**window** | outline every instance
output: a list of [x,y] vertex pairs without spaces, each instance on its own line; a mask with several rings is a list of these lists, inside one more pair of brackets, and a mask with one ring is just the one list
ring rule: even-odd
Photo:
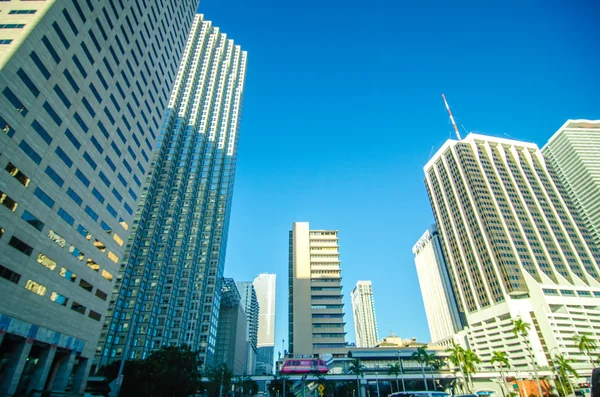
[[90,166],[91,168],[95,170],[97,167],[97,165],[92,159],[87,152],[84,152],[83,158],[84,156],[84,158]]
[[88,126],[87,126],[83,120],[77,112],[75,112],[74,116],[73,116],[84,132],[87,133],[89,130]]
[[57,22],[54,22],[53,25],[52,25],[58,36],[61,41],[66,49],[69,49],[70,45],[68,41],[64,35]]
[[83,289],[89,292],[92,292],[93,289],[93,285],[89,283],[83,279],[80,279],[80,281],[79,286]]
[[23,253],[28,256],[32,256],[31,255],[33,251],[33,248],[21,240],[13,236],[9,241],[9,245]]
[[13,40],[11,39],[0,39],[0,45],[7,45],[11,44]]
[[104,149],[103,148],[102,146],[97,140],[94,136],[91,136],[91,142],[99,153],[102,154]]
[[37,186],[33,194],[37,197],[46,205],[50,208],[54,208],[53,207],[55,203],[45,192],[38,187]]
[[16,209],[18,205],[18,203],[11,198],[5,193],[1,191],[0,192],[0,204],[4,205],[5,207],[14,212]]
[[3,90],[4,97],[5,96],[13,106],[13,108],[19,112],[24,118],[28,112],[28,110],[12,91],[7,87]]
[[17,285],[20,280],[21,276],[21,275],[1,265],[0,266],[0,277],[9,281]]
[[49,166],[47,166],[45,172],[59,187],[62,187],[64,184],[64,180],[57,174],[55,170],[54,170]]
[[9,14],[35,14],[37,10],[11,10],[10,9]]
[[109,204],[108,203],[107,208],[108,212],[116,219],[117,217],[117,213],[115,209]]
[[40,93],[39,89],[37,88],[33,82],[22,68],[18,68],[17,74],[23,82],[35,97],[38,97]]
[[98,313],[94,311],[90,310],[88,317],[89,317],[96,321],[100,321],[101,319],[101,315]]
[[109,167],[115,172],[116,172],[116,166],[108,156],[106,156],[105,159],[106,162]]
[[35,228],[40,231],[42,231],[43,227],[45,226],[44,223],[27,211],[25,210],[22,215],[21,218],[22,219],[29,224]]
[[126,203],[124,203],[124,209],[127,210],[125,211],[131,215],[133,215],[133,212],[131,207]]
[[75,274],[69,270],[63,267],[62,267],[60,271],[60,275],[65,278],[74,283],[77,277],[76,274]]
[[107,294],[102,291],[98,289],[97,289],[95,293],[96,296],[103,300],[106,300],[107,298]]
[[68,128],[65,131],[65,135],[73,145],[75,148],[79,150],[81,146],[80,142],[79,142]]
[[68,298],[56,292],[52,292],[51,297],[50,295],[50,300],[54,302],[63,306],[66,306],[68,301]]
[[125,179],[124,178],[121,173],[118,173],[118,176],[117,176],[119,180],[124,187],[127,187],[127,183]]
[[[20,29],[25,27],[25,24],[0,24],[0,29]],[[1,1],[8,1],[6,0],[0,0]]]
[[113,188],[112,192],[115,197],[116,197],[119,202],[120,202],[124,199],[123,198],[119,192],[114,188]]
[[41,253],[39,253],[37,257],[36,261],[47,268],[51,270],[55,270],[56,266],[56,261],[53,260],[45,255]]
[[25,140],[22,140],[19,145],[19,147],[24,153],[28,155],[29,158],[37,164],[39,165],[41,161],[41,158],[34,149],[29,146]]
[[42,74],[46,79],[47,80],[51,77],[50,73],[43,63],[39,57],[35,52],[36,51],[32,51],[30,54],[31,59],[33,60],[35,64]]
[[49,145],[51,144],[52,140],[52,139],[46,130],[41,126],[37,120],[34,120],[31,125],[41,138]]
[[0,128],[2,128],[2,130],[7,136],[11,138],[14,136],[15,130],[5,119],[0,116]]
[[42,41],[50,54],[57,64],[60,63],[61,60],[54,48],[46,36],[43,36]]
[[65,70],[63,73],[71,86],[76,93],[79,92],[79,87],[72,76],[70,72],[66,69]]
[[93,188],[92,193],[100,203],[104,203],[105,200],[101,193],[95,188]]
[[84,96],[82,99],[82,102],[86,108],[89,114],[93,117],[95,117],[96,113],[95,111],[89,102]]
[[98,219],[98,215],[88,206],[86,206],[85,210],[86,214],[87,214],[95,221],[99,220]]
[[74,218],[62,208],[59,208],[58,213],[59,216],[66,222],[70,225],[73,226],[74,224]]
[[30,183],[30,179],[21,171],[11,163],[9,162],[5,168],[6,171],[12,176],[20,182],[23,186],[28,187]]
[[107,271],[103,269],[102,268],[101,275],[101,276],[109,281],[112,281],[113,277],[113,275]]
[[73,302],[71,306],[71,309],[81,314],[85,314],[86,308],[86,307],[76,302]]
[[62,161],[70,168],[73,164],[73,162],[67,155],[60,147],[57,147],[55,151],[55,152]]
[[85,175],[78,169],[77,169],[75,174],[80,181],[87,187],[89,187],[90,183],[89,179],[85,177]]
[[68,109],[71,107],[71,103],[61,88],[57,85],[55,85],[54,88],[54,90],[57,95],[61,100],[67,109]]
[[86,240],[90,241],[92,237],[91,233],[82,225],[80,223],[77,228],[77,232],[83,236]]
[[48,114],[58,126],[61,126],[62,122],[62,120],[56,112],[51,106],[48,102],[45,102],[43,106],[43,107],[46,111]]
[[110,182],[108,178],[106,176],[101,170],[99,173],[99,176],[103,183],[108,187],[110,187]]

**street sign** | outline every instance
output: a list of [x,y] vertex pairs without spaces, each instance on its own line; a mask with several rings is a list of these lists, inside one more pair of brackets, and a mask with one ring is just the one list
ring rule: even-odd
[[323,392],[325,388],[322,384],[319,384],[318,388],[317,388],[319,392],[319,395],[322,396],[323,396]]

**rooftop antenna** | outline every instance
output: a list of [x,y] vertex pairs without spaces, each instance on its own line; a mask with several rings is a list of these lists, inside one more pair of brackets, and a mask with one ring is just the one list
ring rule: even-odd
[[459,141],[462,139],[454,119],[447,101],[445,96],[446,95],[442,94],[443,99],[451,121],[453,125],[455,132]]

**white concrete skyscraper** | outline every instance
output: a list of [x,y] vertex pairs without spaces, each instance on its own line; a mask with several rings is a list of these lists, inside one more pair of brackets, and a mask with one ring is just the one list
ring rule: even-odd
[[553,180],[541,152],[535,144],[474,134],[469,134],[463,141],[448,140],[424,167],[427,189],[443,242],[444,253],[459,309],[465,314],[470,347],[479,355],[485,368],[494,369],[490,363],[492,351],[506,351],[514,369],[526,369],[530,366],[527,348],[512,332],[512,320],[519,318],[532,325],[528,335],[534,356],[539,366],[552,366],[552,355],[559,353],[573,360],[575,369],[590,370],[590,362],[576,348],[572,337],[578,333],[586,333],[596,338],[600,333],[600,256],[586,230],[578,228],[579,215],[569,210],[571,204],[566,197],[561,197],[559,182]]
[[427,319],[431,337],[431,343],[445,344],[450,342],[454,334],[463,328],[453,289],[450,280],[446,263],[444,259],[439,233],[436,226],[432,225],[422,236],[413,248],[413,252]]
[[247,53],[201,15],[194,19],[160,133],[160,144],[147,179],[132,229],[133,235],[128,242],[107,318],[96,357],[102,364],[126,357],[143,359],[161,346],[186,344],[197,351],[205,364],[212,365],[215,352],[218,317],[234,181]]
[[543,154],[554,173],[553,175],[562,186],[563,192],[571,198],[585,225],[599,248],[600,246],[600,120],[568,120],[550,139],[542,149]]
[[339,246],[337,230],[310,230],[308,222],[295,222],[289,235],[289,353],[297,355],[330,354],[343,357],[346,353],[344,312],[343,308]]
[[268,374],[272,373],[274,361],[275,331],[276,299],[276,274],[260,274],[253,281],[254,288],[256,292],[259,305],[258,338],[257,348],[258,347],[256,370],[257,374],[267,373]]
[[356,342],[356,347],[375,347],[378,341],[378,334],[373,294],[372,285],[371,281],[358,281],[351,294],[351,298]]
[[0,353],[5,371],[0,382],[0,395],[27,394],[33,389],[64,391],[74,370],[71,391],[82,391],[97,345],[129,232],[133,226],[134,211],[147,175],[173,83],[198,4],[197,0],[158,0],[106,1],[86,0],[6,1],[0,1],[0,229]]

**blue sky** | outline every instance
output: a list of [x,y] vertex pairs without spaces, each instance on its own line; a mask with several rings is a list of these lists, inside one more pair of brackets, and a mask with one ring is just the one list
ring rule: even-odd
[[339,229],[348,341],[354,340],[349,294],[358,279],[371,279],[373,283],[380,336],[395,335],[430,340],[411,249],[433,219],[424,187],[422,166],[453,132],[440,95],[445,92],[463,134],[465,130],[535,142],[541,146],[569,118],[600,118],[599,6],[593,0],[568,2],[516,1],[439,2],[435,1],[201,0],[199,11],[248,51],[248,70],[225,274],[238,280],[253,279],[260,271],[278,274],[277,349],[287,337],[287,290],[288,232],[293,221],[309,221],[313,228]]

